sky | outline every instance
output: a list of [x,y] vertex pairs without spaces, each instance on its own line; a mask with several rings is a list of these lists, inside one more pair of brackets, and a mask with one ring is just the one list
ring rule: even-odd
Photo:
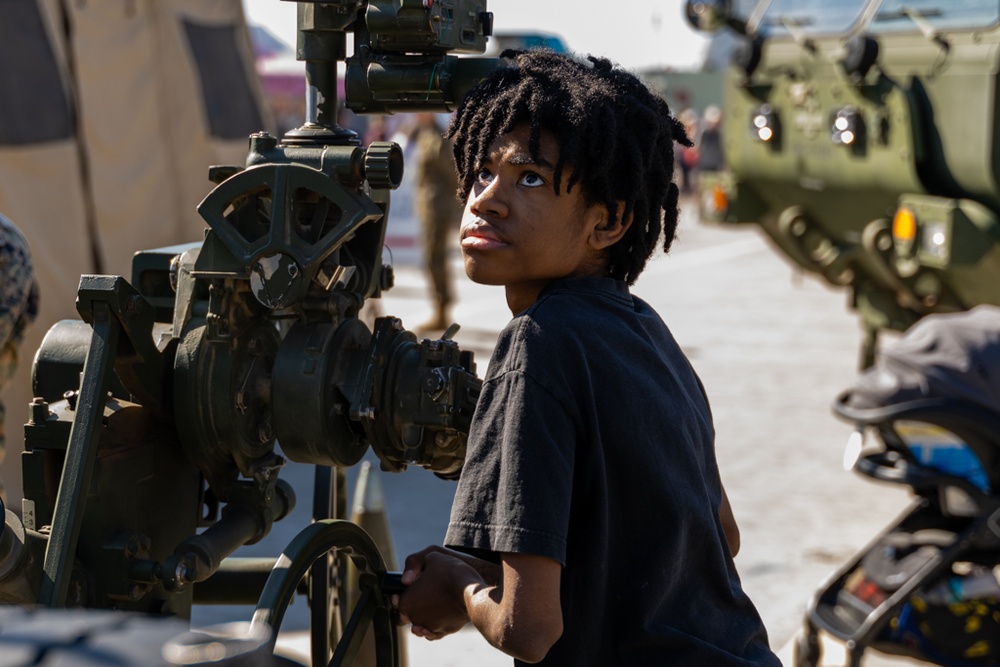
[[[488,10],[494,14],[494,31],[499,32],[534,30],[559,34],[573,51],[604,56],[629,69],[638,70],[653,68],[698,69],[707,47],[707,39],[690,28],[683,16],[683,0],[620,0],[616,2],[605,2],[601,0],[488,0]],[[250,23],[262,25],[280,39],[294,46],[296,31],[296,3],[285,0],[242,0]]]

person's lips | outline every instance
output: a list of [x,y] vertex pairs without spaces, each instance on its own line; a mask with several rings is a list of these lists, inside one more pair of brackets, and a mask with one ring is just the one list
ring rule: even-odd
[[470,225],[463,229],[460,245],[463,249],[470,250],[487,250],[499,248],[508,245],[504,239],[492,229],[484,225]]

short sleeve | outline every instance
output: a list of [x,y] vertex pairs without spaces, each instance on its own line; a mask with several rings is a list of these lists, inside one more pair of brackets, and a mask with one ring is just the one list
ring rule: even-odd
[[574,462],[578,431],[565,406],[554,398],[550,390],[522,370],[510,370],[486,380],[470,433],[466,462],[458,486],[445,543],[450,547],[478,552],[510,552],[544,556],[565,564],[573,480]]

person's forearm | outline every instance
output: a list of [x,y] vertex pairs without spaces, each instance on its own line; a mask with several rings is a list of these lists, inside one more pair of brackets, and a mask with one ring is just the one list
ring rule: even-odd
[[[534,603],[529,603],[530,597],[516,591],[504,589],[504,581],[515,582],[519,580],[500,576],[496,585],[489,585],[483,581],[467,582],[461,591],[469,619],[489,643],[500,650],[524,662],[535,663],[544,658],[553,644],[562,634],[562,614]],[[503,566],[496,566],[488,571],[503,574]]]
[[441,547],[430,547],[407,558],[403,581],[406,591],[393,600],[393,605],[400,610],[400,623],[411,623],[413,634],[431,639],[437,639],[457,631],[470,621],[493,646],[522,661],[532,663],[541,660],[563,632],[559,590],[561,566],[557,561],[542,557],[508,553],[503,555],[501,565]]
[[464,597],[466,608],[472,623],[482,635],[492,646],[521,661],[528,663],[538,663],[547,653],[552,644],[542,639],[539,633],[514,622],[515,618],[512,612],[504,610],[502,596],[498,587],[472,584],[465,588]]
[[502,569],[500,564],[492,562],[461,552],[449,549],[449,553],[462,561],[474,569],[482,578],[486,586],[496,586],[500,584],[502,575]]

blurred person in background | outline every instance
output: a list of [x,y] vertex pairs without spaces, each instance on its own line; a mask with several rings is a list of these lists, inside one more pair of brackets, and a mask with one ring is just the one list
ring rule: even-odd
[[429,278],[434,309],[430,319],[418,329],[420,333],[442,331],[450,325],[450,309],[453,302],[452,276],[448,263],[448,250],[458,231],[463,211],[457,196],[457,182],[452,145],[443,135],[443,131],[434,113],[419,113],[415,119],[415,127],[412,137],[413,147],[413,162],[416,177],[415,210],[420,221],[424,243],[424,263]]
[[695,188],[695,173],[699,160],[699,147],[700,142],[699,131],[699,121],[698,112],[691,108],[687,108],[677,116],[688,137],[695,144],[691,146],[678,146],[675,153],[677,166],[680,174],[680,195],[685,197],[693,193]]
[[721,137],[722,111],[717,105],[708,105],[703,115],[703,121],[698,143],[698,171],[722,171],[725,166],[725,161]]
[[[23,340],[25,329],[38,315],[38,290],[27,242],[19,230],[8,220],[0,214],[0,392],[12,377],[18,365],[20,344]],[[6,450],[5,407],[0,399],[0,461],[4,458]],[[4,494],[3,478],[0,478],[0,497],[6,506],[9,499]],[[24,422],[24,418],[13,421]]]

